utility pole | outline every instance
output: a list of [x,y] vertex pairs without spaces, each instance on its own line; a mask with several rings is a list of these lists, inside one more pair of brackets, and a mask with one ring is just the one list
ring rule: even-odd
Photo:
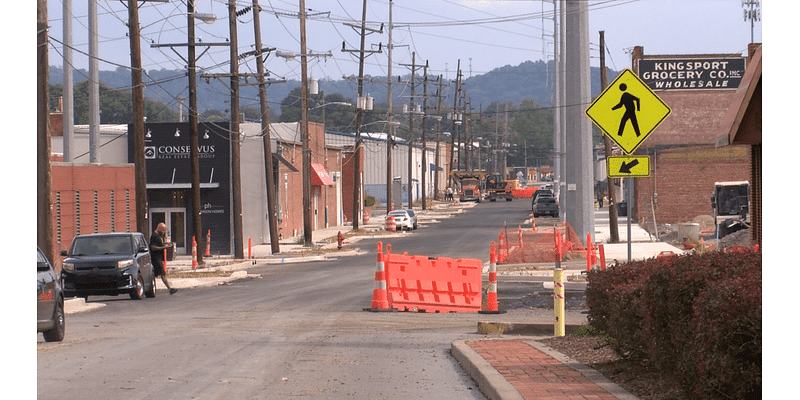
[[[191,183],[192,201],[193,236],[194,240],[199,240],[202,236],[199,166],[198,114],[197,91],[195,33],[195,24],[193,15],[195,12],[194,4],[195,0],[187,0],[188,23],[187,27],[188,37],[188,58],[189,109],[190,139]],[[197,264],[203,265],[203,252],[197,250],[196,255]]]
[[307,246],[313,246],[313,230],[311,200],[311,151],[309,145],[308,118],[308,75],[307,58],[306,35],[306,15],[305,0],[300,0],[300,22],[301,38],[300,42],[301,50],[301,118],[300,125],[302,144],[302,169],[303,193],[304,244]]
[[427,181],[426,183],[427,167],[426,148],[427,144],[426,140],[427,118],[427,104],[428,62],[426,59],[426,63],[423,69],[423,90],[422,123],[421,131],[422,141],[422,153],[421,160],[422,158],[421,175],[421,197],[422,205],[421,203],[422,210],[426,210],[426,197]]
[[412,142],[413,136],[415,105],[414,99],[415,93],[415,77],[416,73],[415,52],[412,52],[411,79],[409,122],[408,154],[408,184],[407,188],[408,196],[408,209],[413,209],[413,147]]
[[63,162],[73,162],[75,150],[74,141],[74,112],[73,89],[74,89],[73,76],[72,23],[72,0],[63,0],[63,6],[62,18],[63,28],[63,69],[64,73],[62,86],[63,106],[62,110],[63,120]]
[[276,254],[280,252],[279,241],[279,236],[277,226],[277,208],[274,171],[269,123],[269,112],[267,100],[266,83],[266,76],[265,72],[262,45],[260,17],[261,9],[257,0],[253,0],[254,37],[255,37],[257,73],[259,91],[259,95],[261,118],[261,135],[263,140],[263,144],[265,160],[266,186],[268,205],[268,220],[272,253]]
[[590,84],[588,32],[588,5],[586,1],[567,0],[567,24],[566,83],[567,95],[565,99],[567,119],[567,135],[565,145],[567,158],[566,179],[566,218],[580,239],[594,235],[593,188],[594,183],[591,128],[589,120],[584,114],[585,105],[591,102]]
[[393,48],[392,29],[393,27],[392,0],[389,0],[388,50],[388,77],[387,81],[388,85],[387,93],[388,111],[388,131],[386,145],[387,143],[386,166],[386,195],[387,203],[386,210],[387,216],[393,210],[392,190],[393,181],[392,166],[393,138],[394,129],[393,118],[393,104],[392,85],[393,81],[392,68],[392,52]]
[[49,65],[48,54],[49,40],[47,0],[37,0],[37,201],[37,245],[49,258],[54,257],[53,251],[52,216],[51,203],[52,205],[51,164],[50,159],[51,153],[49,127]]
[[[360,212],[360,207],[361,181],[360,176],[361,170],[360,166],[361,160],[361,128],[364,110],[366,107],[366,103],[363,108],[357,105],[356,124],[356,131],[354,148],[353,187],[352,221],[353,230],[357,230],[359,226]],[[362,102],[363,94],[364,66],[365,52],[366,24],[367,0],[364,0],[363,4],[362,19],[360,29],[359,71],[358,84],[358,102]],[[344,42],[342,51],[350,51],[345,49]]]
[[[617,243],[620,241],[619,234],[615,187],[617,179],[607,176],[607,189],[610,201],[609,209],[610,243]],[[605,63],[605,44],[604,31],[600,31],[600,58],[601,80],[601,94],[608,85],[608,72]],[[604,149],[606,157],[606,162],[608,162],[608,158],[612,153],[612,149],[611,140],[605,135],[603,135],[604,143]]]
[[[188,110],[190,129],[190,152],[191,174],[191,194],[193,233],[193,240],[202,239],[200,182],[199,161],[198,118],[197,93],[196,48],[199,43],[195,43],[195,18],[203,18],[195,12],[194,4],[195,0],[187,0],[187,32],[188,42],[175,44],[151,44],[152,48],[169,47],[174,51],[174,47],[187,47],[187,67],[189,98],[189,105]],[[199,44],[204,47],[219,46],[229,47],[230,43],[204,43]],[[197,264],[203,265],[203,252],[196,252]]]
[[443,77],[440,73],[439,78],[439,87],[437,93],[438,100],[437,107],[437,128],[436,139],[435,160],[434,185],[434,198],[439,200],[439,194],[438,190],[439,186],[439,170],[440,148],[441,125],[442,115],[442,95]]
[[241,161],[240,134],[240,110],[239,97],[238,38],[236,4],[235,0],[228,0],[230,41],[230,64],[231,108],[231,120],[230,127],[232,175],[233,225],[234,255],[235,259],[244,259],[242,208],[240,165]]
[[97,0],[88,0],[89,28],[89,97],[89,159],[90,163],[99,163],[99,143],[100,139],[99,134],[100,117],[99,104],[99,80],[98,39]]
[[146,163],[144,153],[145,142],[144,133],[144,110],[143,89],[139,13],[138,0],[128,0],[129,33],[131,52],[132,122],[133,152],[135,191],[135,211],[136,229],[147,237],[150,230],[148,222],[148,208],[146,186]]
[[457,73],[454,91],[454,103],[452,112],[453,120],[453,131],[451,135],[450,162],[449,175],[448,179],[450,180],[449,188],[455,186],[455,182],[453,178],[453,172],[458,170],[458,163],[454,165],[455,157],[454,159],[455,154],[456,138],[458,131],[458,125],[461,123],[458,120],[458,108],[457,108],[460,91],[460,79],[461,77],[460,60],[459,58],[457,66]]

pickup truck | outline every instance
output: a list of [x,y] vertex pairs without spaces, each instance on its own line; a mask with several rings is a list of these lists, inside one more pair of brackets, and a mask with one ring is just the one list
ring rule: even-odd
[[551,196],[539,195],[533,203],[532,207],[533,217],[539,217],[545,215],[550,215],[554,217],[558,217],[559,213],[558,204],[555,198]]

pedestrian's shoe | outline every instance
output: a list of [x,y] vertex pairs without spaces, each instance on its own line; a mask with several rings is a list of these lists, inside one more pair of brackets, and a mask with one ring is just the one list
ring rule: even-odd
[[179,289],[171,288],[169,290],[169,294],[171,295],[177,292],[178,290]]

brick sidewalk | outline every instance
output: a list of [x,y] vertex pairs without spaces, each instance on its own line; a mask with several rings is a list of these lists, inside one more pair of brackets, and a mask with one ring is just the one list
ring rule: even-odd
[[515,339],[511,340],[478,340],[466,341],[466,344],[493,366],[506,380],[516,388],[524,399],[536,399],[540,400],[555,399],[605,399],[614,400],[618,397],[606,391],[581,373],[528,344],[525,339]]

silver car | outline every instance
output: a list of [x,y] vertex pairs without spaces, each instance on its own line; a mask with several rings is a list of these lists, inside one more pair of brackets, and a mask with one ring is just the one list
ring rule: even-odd
[[58,341],[62,341],[65,335],[65,325],[64,298],[58,278],[52,265],[43,252],[37,247],[37,331],[43,333],[44,340],[48,342]]
[[417,218],[413,211],[409,209],[402,210],[398,210],[392,211],[386,217],[391,216],[395,219],[396,229],[401,230],[406,230],[417,229]]

